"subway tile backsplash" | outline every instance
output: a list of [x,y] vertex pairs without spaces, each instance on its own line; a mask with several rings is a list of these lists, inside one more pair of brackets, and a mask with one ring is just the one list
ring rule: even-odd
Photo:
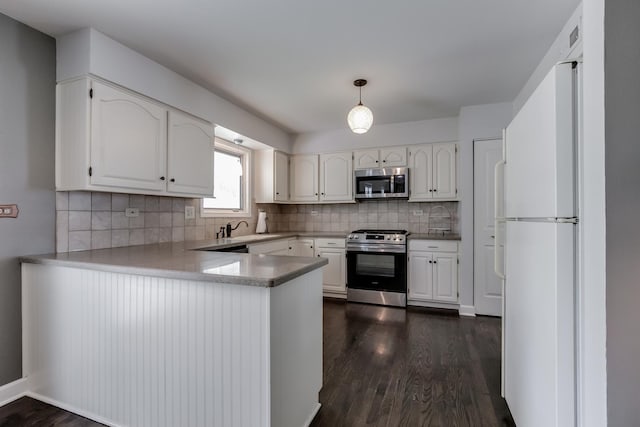
[[[249,223],[248,227],[241,225],[232,235],[237,236],[255,233],[258,209],[267,211],[269,232],[297,231],[348,232],[359,228],[390,229],[405,229],[414,233],[426,233],[430,231],[449,230],[459,234],[457,202],[410,203],[396,200],[371,201],[348,204],[281,205],[275,204],[254,204],[251,218],[222,217],[206,218],[200,217],[200,200],[168,197],[77,191],[56,193],[57,224],[56,229],[57,252],[62,252],[128,246],[174,241],[214,239],[217,231],[229,222],[235,224],[244,219]],[[185,206],[195,206],[197,218],[186,220],[184,214]],[[124,216],[127,207],[139,208],[139,216],[130,218]]]

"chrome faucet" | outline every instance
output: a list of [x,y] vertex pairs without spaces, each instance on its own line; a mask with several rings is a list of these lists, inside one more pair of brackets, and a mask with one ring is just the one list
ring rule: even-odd
[[238,222],[235,227],[232,228],[231,223],[228,223],[226,226],[226,238],[231,237],[231,234],[232,230],[236,230],[240,225],[240,224],[244,223],[248,229],[249,225],[248,222],[243,220]]

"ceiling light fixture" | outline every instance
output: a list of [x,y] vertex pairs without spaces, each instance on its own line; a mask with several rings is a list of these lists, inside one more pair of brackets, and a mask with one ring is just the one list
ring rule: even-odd
[[371,128],[373,121],[373,115],[370,109],[362,104],[361,97],[362,87],[367,84],[367,80],[361,79],[354,80],[354,85],[360,89],[359,103],[349,111],[347,118],[348,124],[353,133],[362,134],[367,132]]

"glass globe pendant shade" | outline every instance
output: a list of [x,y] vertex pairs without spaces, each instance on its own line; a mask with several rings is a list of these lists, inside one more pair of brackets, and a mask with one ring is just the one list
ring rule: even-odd
[[367,132],[371,128],[373,121],[373,116],[372,112],[369,108],[365,106],[360,103],[351,109],[349,113],[347,118],[348,124],[352,131],[357,134],[362,134]]

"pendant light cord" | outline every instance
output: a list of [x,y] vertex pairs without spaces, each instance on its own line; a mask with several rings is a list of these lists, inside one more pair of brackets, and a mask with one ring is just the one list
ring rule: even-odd
[[362,105],[361,98],[362,86],[359,86],[359,104],[357,105]]

